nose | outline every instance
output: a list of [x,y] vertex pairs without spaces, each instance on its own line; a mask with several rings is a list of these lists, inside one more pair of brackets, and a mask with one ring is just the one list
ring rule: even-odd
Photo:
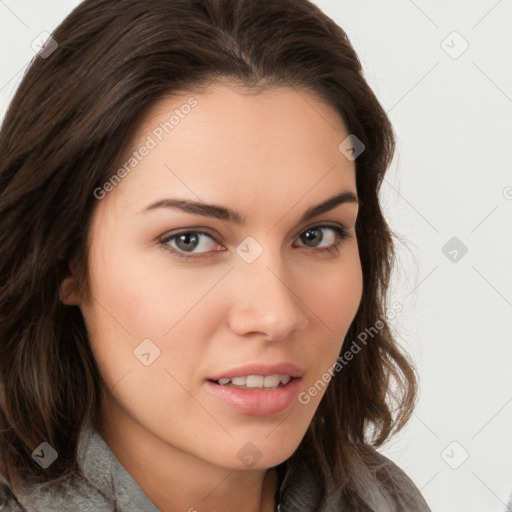
[[261,258],[250,264],[241,261],[231,273],[231,277],[235,280],[229,317],[229,324],[232,331],[241,336],[245,336],[249,334],[259,335],[270,341],[277,341],[287,338],[293,331],[304,329],[308,322],[304,310],[305,306],[302,301],[282,266],[275,263],[276,258]]

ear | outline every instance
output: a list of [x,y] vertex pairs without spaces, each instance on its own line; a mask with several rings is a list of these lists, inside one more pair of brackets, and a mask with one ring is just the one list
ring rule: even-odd
[[59,293],[59,297],[61,302],[67,305],[80,305],[80,297],[76,288],[76,263],[74,259],[69,265],[68,274],[61,282],[60,287]]

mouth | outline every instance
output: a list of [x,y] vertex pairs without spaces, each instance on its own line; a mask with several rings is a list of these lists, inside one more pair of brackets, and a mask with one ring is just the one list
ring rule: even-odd
[[303,371],[295,366],[286,364],[272,366],[250,365],[223,373],[204,380],[205,389],[214,397],[217,402],[231,410],[249,416],[267,417],[281,415],[290,411],[296,401],[301,388]]
[[266,376],[258,375],[253,375],[234,377],[224,377],[217,380],[207,379],[211,382],[221,386],[241,389],[252,390],[279,389],[278,388],[286,386],[292,379],[298,378],[290,375],[275,374]]

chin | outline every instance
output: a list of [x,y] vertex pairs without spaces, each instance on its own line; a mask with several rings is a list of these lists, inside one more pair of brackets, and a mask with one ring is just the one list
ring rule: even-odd
[[[297,449],[302,439],[302,435],[291,436],[289,432],[278,433],[267,429],[261,429],[264,430],[255,436],[239,436],[231,442],[229,448],[228,447],[219,454],[219,458],[223,466],[227,466],[230,470],[259,469],[267,469],[279,465],[288,459]],[[234,454],[227,463],[226,456],[227,451]]]

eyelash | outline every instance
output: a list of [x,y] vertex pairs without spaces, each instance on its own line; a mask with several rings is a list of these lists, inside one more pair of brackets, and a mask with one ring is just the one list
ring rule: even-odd
[[[212,235],[206,232],[197,230],[188,230],[179,232],[161,239],[159,242],[164,250],[176,256],[185,260],[190,259],[196,259],[206,257],[208,257],[208,253],[201,253],[192,255],[170,247],[169,242],[184,234],[198,234],[206,236],[218,243],[213,237]],[[320,224],[309,227],[302,231],[299,236],[310,230],[319,229],[331,229],[335,234],[335,241],[330,246],[317,249],[313,247],[312,250],[316,250],[322,252],[326,251],[331,254],[337,254],[339,251],[344,240],[350,239],[351,237],[345,228],[335,225]]]

